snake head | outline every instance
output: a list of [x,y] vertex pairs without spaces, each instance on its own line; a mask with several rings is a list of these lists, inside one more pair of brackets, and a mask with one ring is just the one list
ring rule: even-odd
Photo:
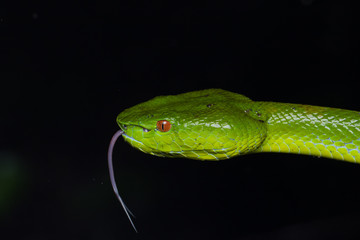
[[258,121],[247,114],[244,110],[244,105],[250,105],[252,101],[244,96],[219,89],[210,89],[206,90],[198,91],[178,95],[160,96],[125,110],[117,116],[117,121],[120,127],[124,132],[123,136],[126,141],[136,148],[146,153],[166,157],[182,157],[201,160],[218,160],[230,158],[236,155],[248,153],[259,147],[266,136],[266,126],[262,121]]

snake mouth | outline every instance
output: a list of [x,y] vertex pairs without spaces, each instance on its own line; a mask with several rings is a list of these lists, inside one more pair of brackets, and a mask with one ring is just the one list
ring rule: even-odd
[[123,129],[124,133],[122,135],[125,141],[135,148],[145,153],[146,153],[159,156],[165,156],[162,154],[158,153],[158,149],[155,148],[147,143],[145,135],[147,135],[148,132],[152,132],[152,130],[135,124],[119,124],[122,131]]
[[[143,151],[145,151],[143,149],[147,147],[145,145],[140,136],[143,135],[143,134],[151,131],[151,130],[142,126],[137,124],[119,123],[120,129],[123,130],[123,135],[122,133],[123,138],[133,146],[136,148],[138,148]],[[139,137],[139,132],[144,132],[140,134],[140,135]],[[137,135],[136,133],[137,131]]]
[[125,133],[125,135],[129,126],[142,128],[143,132],[150,132],[151,130],[139,125],[129,124],[124,124],[120,123],[120,125],[119,123],[120,127]]

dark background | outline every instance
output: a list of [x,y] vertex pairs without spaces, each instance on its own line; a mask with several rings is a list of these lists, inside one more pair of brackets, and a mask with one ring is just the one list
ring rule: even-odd
[[248,155],[221,162],[203,162],[184,159],[169,159],[150,156],[132,148],[121,139],[117,144],[114,152],[116,175],[119,189],[128,206],[136,216],[135,223],[140,233],[134,232],[112,190],[109,180],[106,156],[109,140],[118,127],[115,121],[116,115],[126,108],[156,96],[216,87],[244,94],[252,99],[322,105],[359,110],[359,40],[355,6],[345,1],[298,0],[284,1],[245,0],[230,2],[219,1],[206,3],[119,1],[115,4],[89,1],[85,4],[48,1],[44,2],[0,4],[0,212],[0,238],[23,239],[301,239],[360,239],[360,216],[359,165],[332,160],[299,155],[273,154]]

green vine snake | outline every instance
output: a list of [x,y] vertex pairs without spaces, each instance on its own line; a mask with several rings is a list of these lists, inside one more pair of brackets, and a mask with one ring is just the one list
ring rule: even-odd
[[243,95],[219,89],[208,89],[169,96],[159,96],[125,110],[117,116],[117,122],[120,128],[111,140],[108,153],[108,161],[111,181],[114,191],[133,227],[136,231],[130,212],[120,197],[115,181],[112,163],[112,150],[117,139],[120,135],[132,146],[148,154],[165,157],[187,158],[199,160],[222,160],[249,153],[274,152],[304,154],[353,162],[360,162],[360,112],[327,107],[285,103],[253,101]]

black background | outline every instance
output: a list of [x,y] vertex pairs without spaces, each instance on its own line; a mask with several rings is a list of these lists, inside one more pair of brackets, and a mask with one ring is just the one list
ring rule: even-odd
[[140,233],[134,232],[112,190],[109,181],[106,156],[109,139],[118,128],[115,121],[116,115],[126,108],[156,96],[216,87],[241,93],[255,100],[263,100],[321,105],[359,110],[358,86],[359,72],[359,26],[355,24],[356,7],[345,1],[316,1],[307,0],[277,1],[248,0],[231,2],[148,2],[134,1],[70,3],[51,1],[4,5],[0,6],[0,107],[0,231],[2,236],[18,239],[266,239],[360,239],[360,196],[359,185],[360,167],[355,164],[307,156],[280,154],[261,154],[244,156],[221,162],[205,162],[182,159],[169,159],[150,156],[132,148],[122,140],[117,143],[114,154],[116,174],[119,189],[128,206],[136,216],[135,223]]

